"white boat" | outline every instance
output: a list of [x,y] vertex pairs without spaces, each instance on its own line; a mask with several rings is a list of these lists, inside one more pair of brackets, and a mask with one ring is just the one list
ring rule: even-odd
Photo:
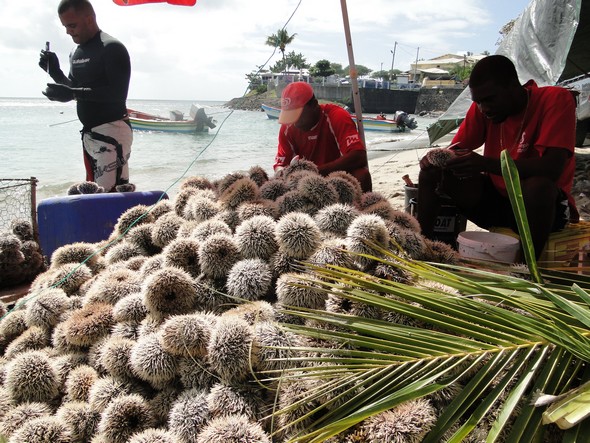
[[178,111],[170,111],[171,118],[167,118],[135,110],[128,109],[129,120],[133,130],[143,131],[163,132],[191,134],[190,133],[206,132],[216,126],[212,118],[207,116],[203,108],[192,104],[190,112],[191,119],[184,119],[182,112]]
[[269,119],[279,119],[280,109],[269,105],[263,104],[261,106],[262,109],[266,114]]

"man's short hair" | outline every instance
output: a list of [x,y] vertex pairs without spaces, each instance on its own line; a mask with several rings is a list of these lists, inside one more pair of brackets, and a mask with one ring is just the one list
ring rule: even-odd
[[508,86],[511,82],[518,81],[518,75],[515,67],[512,61],[508,58],[502,55],[492,55],[484,58],[476,63],[471,73],[469,81],[469,87],[475,87],[480,86],[488,81],[492,81],[501,86]]
[[95,16],[95,13],[92,4],[87,0],[61,0],[58,6],[58,14],[60,15],[71,9],[78,13],[83,12]]

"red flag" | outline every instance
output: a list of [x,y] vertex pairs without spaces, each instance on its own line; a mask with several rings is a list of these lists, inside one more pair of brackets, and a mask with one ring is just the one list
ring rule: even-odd
[[166,2],[172,5],[190,6],[194,6],[197,0],[113,0],[115,4],[122,6],[130,6],[151,3],[155,3]]

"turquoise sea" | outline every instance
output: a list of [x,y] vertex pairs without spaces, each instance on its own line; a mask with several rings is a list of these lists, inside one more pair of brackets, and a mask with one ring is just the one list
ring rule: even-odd
[[[213,180],[235,171],[246,170],[255,165],[261,166],[271,174],[276,147],[279,126],[276,120],[269,120],[264,112],[232,110],[223,106],[224,102],[197,101],[128,100],[128,108],[168,117],[171,110],[178,110],[188,115],[192,103],[199,103],[217,122],[217,127],[208,133],[190,135],[146,132],[135,132],[130,161],[130,180],[140,191],[157,190],[167,191],[171,196],[175,194],[184,177],[196,175],[203,176]],[[38,178],[37,193],[37,202],[45,198],[65,195],[70,185],[84,180],[84,170],[80,137],[81,126],[76,117],[75,104],[50,102],[44,98],[0,98],[0,178],[20,179],[34,177]],[[417,117],[418,129],[404,133],[388,133],[366,132],[366,139],[369,157],[388,155],[392,149],[398,149],[389,142],[406,140],[405,149],[412,146],[412,141],[423,135],[427,126],[434,122],[433,118]]]

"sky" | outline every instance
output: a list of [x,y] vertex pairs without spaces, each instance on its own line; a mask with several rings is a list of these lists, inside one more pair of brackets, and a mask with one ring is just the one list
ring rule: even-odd
[[[198,0],[194,7],[174,6],[162,3],[125,7],[117,6],[110,0],[92,0],[100,28],[123,42],[130,53],[132,68],[129,99],[195,100],[226,101],[245,94],[248,86],[246,75],[258,70],[260,66],[271,66],[281,58],[280,52],[265,44],[267,38],[285,26],[289,34],[297,34],[286,50],[302,54],[311,65],[323,58],[346,67],[349,61],[340,0]],[[396,68],[406,72],[417,58],[426,60],[445,54],[496,52],[502,26],[519,16],[530,0],[346,0],[355,63],[375,70]],[[75,46],[60,22],[56,12],[58,0],[0,0],[0,97],[43,97],[41,92],[52,79],[38,67],[39,52],[47,41],[51,41],[51,50],[57,53],[63,70],[68,72],[68,55]]]

